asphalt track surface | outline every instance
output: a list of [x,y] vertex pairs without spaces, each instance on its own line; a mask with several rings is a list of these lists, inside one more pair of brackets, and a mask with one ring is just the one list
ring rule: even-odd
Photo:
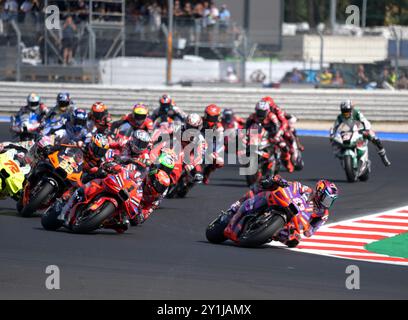
[[[230,166],[216,172],[208,186],[198,186],[184,199],[165,200],[162,207],[142,226],[133,228],[122,236],[107,230],[88,235],[71,234],[65,231],[49,232],[42,229],[39,218],[23,218],[16,216],[14,201],[8,200],[0,201],[0,299],[6,299],[246,299],[408,299],[408,271],[407,267],[348,260],[293,252],[284,249],[267,246],[257,249],[238,248],[230,244],[220,245],[209,244],[205,238],[205,227],[223,209],[242,195],[246,190],[243,178],[239,176],[237,167]],[[306,170],[289,176],[312,186],[319,177],[330,178],[336,182],[341,191],[341,196],[334,206],[331,217],[332,222],[375,212],[408,204],[407,191],[407,143],[385,142],[393,166],[385,168],[376,154],[370,148],[373,165],[373,175],[367,183],[348,184],[339,162],[333,158],[327,138],[304,137]],[[49,291],[45,286],[45,270],[48,265],[58,265],[61,273],[61,289]],[[359,266],[361,279],[360,290],[346,290],[346,267],[351,264]],[[8,135],[3,123],[0,127],[0,136],[6,139]]]

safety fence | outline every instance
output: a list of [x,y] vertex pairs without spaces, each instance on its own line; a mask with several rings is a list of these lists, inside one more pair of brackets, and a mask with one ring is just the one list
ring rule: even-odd
[[31,92],[37,92],[48,106],[53,106],[58,92],[68,91],[77,106],[88,109],[95,101],[102,101],[109,106],[112,114],[117,115],[128,113],[136,102],[144,102],[152,108],[157,107],[159,96],[167,92],[174,98],[178,106],[187,112],[195,112],[202,113],[206,105],[214,103],[224,108],[232,108],[240,115],[247,115],[254,110],[255,103],[263,96],[271,95],[280,106],[300,119],[320,121],[325,120],[333,120],[338,113],[341,100],[352,99],[370,120],[382,122],[408,122],[408,92],[400,91],[387,91],[341,90],[329,89],[325,90],[309,89],[261,89],[227,88],[165,87],[137,88],[118,86],[30,83],[0,82],[0,112],[9,113],[17,111],[19,107],[25,103],[26,96]]

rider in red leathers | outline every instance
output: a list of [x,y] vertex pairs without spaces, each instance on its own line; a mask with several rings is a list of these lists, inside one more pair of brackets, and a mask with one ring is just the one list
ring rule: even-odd
[[221,122],[223,126],[224,130],[231,129],[243,129],[245,126],[246,120],[234,114],[233,110],[229,108],[227,108],[223,110],[222,115],[222,120]]
[[103,102],[97,102],[92,105],[91,110],[88,114],[88,121],[87,125],[89,133],[93,134],[98,133],[104,134],[108,134],[111,128],[112,119],[107,107]]
[[209,104],[205,109],[203,120],[203,125],[201,130],[203,135],[207,140],[206,132],[207,130],[211,131],[217,137],[211,155],[212,163],[208,164],[206,163],[203,171],[204,175],[203,183],[208,185],[209,181],[209,177],[212,172],[219,168],[222,168],[224,165],[224,160],[221,154],[225,149],[224,145],[223,136],[224,129],[221,120],[221,108],[214,104]]
[[294,167],[291,161],[290,149],[285,141],[283,137],[283,133],[281,124],[277,116],[271,111],[268,103],[264,101],[259,101],[256,105],[254,113],[249,116],[246,123],[245,128],[248,130],[254,123],[258,123],[262,125],[269,133],[271,142],[278,145],[282,152],[282,157],[283,163],[289,172],[294,172]]
[[159,100],[159,107],[153,110],[152,114],[150,116],[151,120],[155,123],[167,122],[169,118],[173,121],[184,122],[187,116],[187,114],[177,107],[174,100],[168,95],[164,94]]

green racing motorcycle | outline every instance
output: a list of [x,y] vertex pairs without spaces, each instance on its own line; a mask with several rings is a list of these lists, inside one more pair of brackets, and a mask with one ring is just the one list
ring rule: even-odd
[[340,159],[346,174],[348,182],[356,182],[357,180],[364,181],[368,181],[371,170],[371,163],[368,157],[368,141],[363,133],[365,130],[364,126],[361,122],[353,120],[349,120],[342,123],[332,135],[332,141],[335,148],[339,148],[337,155]]

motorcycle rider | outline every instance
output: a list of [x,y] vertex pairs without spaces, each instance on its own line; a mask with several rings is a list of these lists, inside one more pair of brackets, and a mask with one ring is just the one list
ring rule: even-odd
[[164,171],[156,168],[152,168],[149,172],[145,179],[142,187],[143,191],[143,195],[141,199],[140,206],[142,214],[138,215],[138,219],[133,223],[140,224],[146,221],[154,210],[158,208],[161,202],[164,198],[170,185],[170,178],[168,174]]
[[242,118],[236,115],[235,115],[234,111],[230,108],[223,109],[221,122],[222,123],[224,130],[231,129],[243,129],[245,125],[246,120]]
[[119,120],[112,123],[110,131],[113,135],[115,139],[110,139],[110,143],[112,148],[122,148],[129,140],[127,135],[130,134],[126,131],[144,130],[150,133],[153,129],[153,124],[152,120],[148,116],[148,106],[142,103],[138,103],[133,106],[132,112],[124,116]]
[[206,107],[204,112],[203,123],[201,131],[206,140],[207,145],[211,145],[207,140],[207,130],[212,131],[212,133],[216,138],[216,142],[213,146],[213,149],[211,155],[211,163],[205,163],[203,172],[204,176],[203,183],[208,184],[211,173],[220,168],[224,167],[224,160],[221,153],[225,150],[223,137],[224,129],[221,122],[221,108],[215,104],[211,104]]
[[269,134],[269,138],[272,143],[278,145],[281,151],[282,155],[282,161],[286,168],[290,173],[294,171],[294,167],[291,158],[290,148],[283,137],[283,133],[284,133],[281,129],[281,124],[278,118],[274,113],[270,111],[270,106],[268,102],[261,100],[256,104],[255,108],[255,112],[249,116],[246,122],[245,128],[246,130],[250,129],[253,124],[256,123],[260,124]]
[[21,117],[26,114],[35,113],[37,116],[37,121],[41,124],[42,121],[46,115],[49,111],[47,107],[44,103],[41,102],[41,98],[38,94],[34,93],[30,93],[27,97],[26,99],[27,103],[26,105],[21,107],[19,111],[11,118],[11,125],[12,131],[16,126],[16,119],[17,117]]
[[133,178],[139,178],[143,179],[147,173],[151,164],[150,153],[150,146],[151,140],[150,136],[146,131],[142,130],[135,130],[132,135],[132,139],[120,150],[120,154],[115,155],[116,151],[110,148],[107,158],[113,158],[115,162],[125,165],[129,165],[130,171],[134,174]]
[[371,124],[363,114],[361,111],[356,108],[351,100],[346,100],[340,103],[340,109],[341,112],[338,116],[330,133],[330,139],[332,143],[334,153],[337,158],[340,153],[341,149],[333,142],[333,138],[338,128],[342,123],[350,120],[354,121],[358,121],[362,123],[364,127],[363,135],[367,139],[373,143],[377,147],[379,155],[384,165],[387,167],[391,165],[391,163],[387,157],[385,149],[380,139],[376,136],[375,132],[371,128]]
[[278,134],[283,136],[284,139],[290,148],[289,150],[291,157],[294,151],[293,148],[293,140],[296,139],[300,151],[304,151],[304,147],[300,142],[300,140],[296,132],[290,122],[291,117],[293,123],[293,116],[288,114],[277,105],[273,99],[269,96],[266,96],[261,99],[266,102],[270,105],[270,109],[273,114],[275,114],[281,124],[279,129]]
[[184,122],[187,116],[181,109],[177,107],[174,101],[169,95],[165,94],[160,97],[159,102],[159,107],[153,110],[150,116],[150,118],[153,122],[158,123],[167,122],[169,117],[172,121]]
[[[189,132],[195,134],[188,141],[182,140],[181,144],[185,152],[185,147],[191,143],[195,146],[190,149],[190,154],[183,154],[184,164],[184,168],[191,173],[194,178],[194,183],[201,183],[203,180],[203,173],[202,164],[205,145],[205,138],[201,135],[201,130],[203,123],[203,121],[200,115],[195,113],[188,114],[185,125],[182,130],[182,134],[188,130],[193,130]],[[187,162],[186,156],[189,160]]]
[[96,133],[108,134],[110,130],[112,119],[107,106],[101,102],[97,102],[92,105],[91,110],[88,114],[88,122],[87,124],[88,132],[93,134]]
[[[295,216],[293,222],[283,229],[272,240],[279,241],[289,247],[294,247],[298,245],[301,239],[301,231],[305,237],[311,237],[328,219],[330,208],[338,197],[338,189],[335,184],[327,180],[320,180],[317,182],[314,190],[311,188],[296,181],[290,183],[277,175],[272,177],[268,177],[253,187],[238,201],[231,205],[227,212],[229,217],[232,217],[228,225],[224,231],[224,235],[231,240],[236,241],[242,228],[243,216],[254,214],[272,206],[276,206],[281,207],[282,200],[276,198],[272,191],[280,187],[284,188],[292,186],[297,189],[309,206]],[[294,225],[298,225],[297,229]]]

